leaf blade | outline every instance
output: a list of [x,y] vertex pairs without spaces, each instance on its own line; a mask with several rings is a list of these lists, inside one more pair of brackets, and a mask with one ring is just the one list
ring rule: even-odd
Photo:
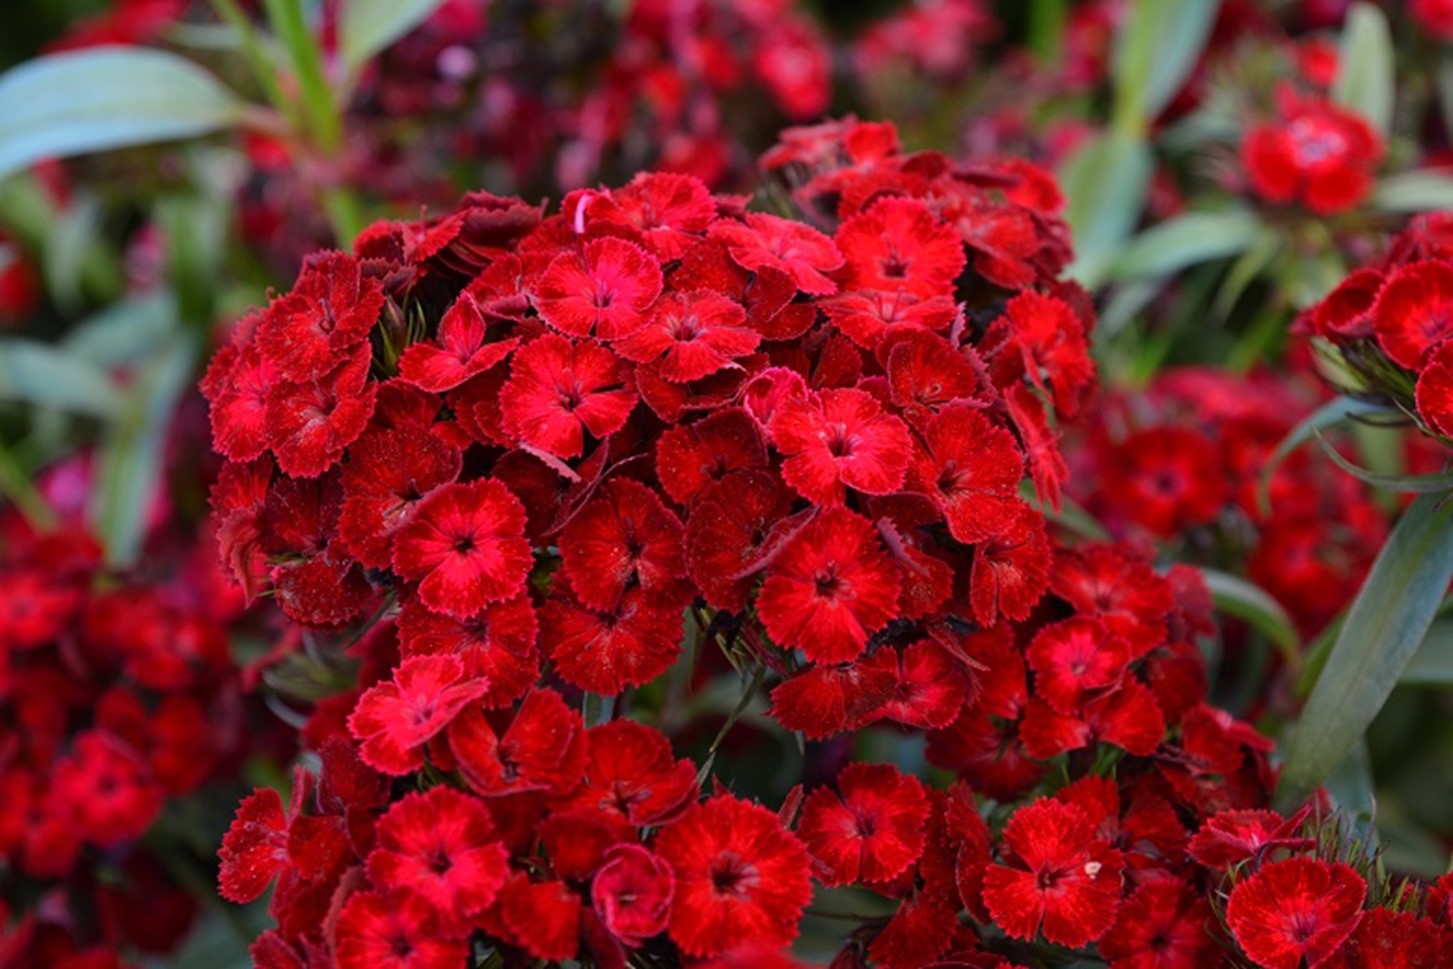
[[1339,69],[1330,90],[1332,100],[1360,114],[1385,138],[1390,130],[1395,100],[1394,79],[1394,54],[1391,35],[1386,18],[1380,9],[1366,1],[1354,4],[1347,13],[1338,56]]
[[342,57],[350,73],[356,70],[376,53],[381,51],[419,25],[442,4],[443,0],[350,0],[344,6],[339,24]]

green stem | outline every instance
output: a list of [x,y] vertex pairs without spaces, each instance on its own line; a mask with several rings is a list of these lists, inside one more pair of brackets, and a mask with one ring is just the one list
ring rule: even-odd
[[708,753],[697,776],[697,785],[702,785],[709,774],[716,755],[730,730],[747,710],[754,698],[765,676],[766,670],[765,665],[758,665],[747,688],[734,709],[717,734],[709,748]]
[[299,128],[296,107],[286,95],[277,79],[275,65],[264,49],[257,32],[249,19],[234,0],[212,0],[213,7],[217,14],[237,34],[242,52],[265,95],[274,108],[286,117],[292,130]]
[[297,76],[302,104],[311,139],[325,154],[332,156],[341,143],[342,126],[338,108],[326,77],[320,47],[310,31],[303,15],[302,0],[264,0],[269,22],[287,49]]
[[364,226],[364,218],[358,200],[346,186],[334,185],[320,190],[321,202],[338,246],[349,250]]

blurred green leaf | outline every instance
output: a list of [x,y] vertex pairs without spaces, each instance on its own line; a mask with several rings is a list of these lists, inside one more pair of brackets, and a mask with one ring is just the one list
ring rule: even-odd
[[1367,416],[1390,413],[1385,407],[1342,395],[1323,405],[1295,426],[1278,445],[1263,466],[1258,489],[1258,502],[1264,515],[1270,511],[1269,498],[1270,483],[1275,471],[1289,455],[1321,430],[1335,426],[1356,416]]
[[1246,621],[1275,645],[1293,671],[1299,666],[1301,645],[1300,637],[1288,613],[1271,595],[1255,584],[1240,577],[1211,568],[1200,568],[1217,609],[1224,613]]
[[1236,208],[1223,211],[1188,212],[1157,224],[1134,238],[1116,258],[1110,274],[1119,279],[1134,279],[1172,274],[1188,266],[1245,252],[1272,233],[1252,210]]
[[1374,207],[1386,212],[1401,213],[1412,213],[1453,208],[1453,174],[1445,171],[1420,170],[1391,175],[1379,180],[1374,189],[1371,201]]
[[1373,486],[1400,493],[1415,494],[1439,494],[1453,490],[1453,471],[1418,475],[1400,475],[1382,474],[1357,466],[1345,458],[1322,434],[1320,430],[1313,430],[1314,434],[1330,459],[1340,468],[1360,480]]
[[123,398],[105,373],[85,360],[48,345],[24,339],[12,339],[0,343],[0,400],[16,401],[109,419],[121,408]]
[[1088,142],[1066,159],[1060,168],[1059,177],[1067,199],[1066,218],[1072,231],[1076,260],[1068,272],[1088,288],[1095,289],[1105,279],[1142,212],[1152,170],[1152,155],[1143,138],[1110,131]]
[[82,360],[99,368],[106,369],[143,359],[153,354],[166,339],[173,337],[177,321],[175,300],[170,292],[163,290],[152,294],[130,298],[114,304],[82,321],[64,335],[60,348],[67,356]]
[[201,135],[238,123],[246,105],[208,72],[182,57],[152,48],[100,47],[51,55],[24,63],[0,76],[0,177],[19,172],[44,159]]
[[1377,816],[1377,801],[1372,773],[1371,760],[1366,740],[1359,738],[1353,745],[1348,754],[1327,779],[1326,786],[1336,806],[1346,813],[1351,829],[1346,834],[1377,845],[1378,831],[1374,822]]
[[194,340],[178,334],[136,376],[130,395],[109,426],[102,448],[97,483],[92,493],[91,520],[97,535],[103,540],[111,564],[125,566],[132,563],[140,551],[148,523],[150,503],[161,476],[166,440],[178,399],[191,382],[197,348]]
[[1386,16],[1372,3],[1360,2],[1353,5],[1347,13],[1338,55],[1338,71],[1330,91],[1332,100],[1360,114],[1385,138],[1390,130],[1394,106],[1394,51]]
[[1390,535],[1352,605],[1286,748],[1286,759],[1277,792],[1277,802],[1284,810],[1299,804],[1344,760],[1377,714],[1426,634],[1453,576],[1453,506],[1444,495],[1422,495],[1411,504]]
[[1134,128],[1125,127],[1121,131],[1142,130],[1144,123],[1158,115],[1180,89],[1199,60],[1217,15],[1220,0],[1134,0],[1116,37],[1112,70],[1115,82],[1117,126],[1137,124]]
[[443,0],[345,0],[340,17],[340,45],[344,64],[351,74],[377,53],[383,50],[421,23],[442,4]]
[[83,279],[88,257],[100,244],[100,224],[101,210],[96,198],[82,193],[67,207],[57,212],[44,248],[43,273],[47,290],[59,308],[65,311],[74,311],[82,301]]
[[1408,663],[1401,676],[1400,683],[1408,685],[1453,687],[1453,619],[1440,619],[1432,624],[1417,651]]

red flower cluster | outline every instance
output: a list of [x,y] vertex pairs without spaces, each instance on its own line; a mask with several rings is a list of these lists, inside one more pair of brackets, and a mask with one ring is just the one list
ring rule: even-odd
[[1380,261],[1352,273],[1321,302],[1302,315],[1301,328],[1338,352],[1359,384],[1345,388],[1351,393],[1384,398],[1417,419],[1423,430],[1447,443],[1453,434],[1453,292],[1453,220],[1442,214],[1419,218],[1391,243]]
[[1318,401],[1318,388],[1306,374],[1265,372],[1243,378],[1212,369],[1186,368],[1165,372],[1144,391],[1103,396],[1068,457],[1072,469],[1070,493],[1119,537],[1170,549],[1174,558],[1233,571],[1240,570],[1284,605],[1305,635],[1315,635],[1355,594],[1387,532],[1386,516],[1365,487],[1308,448],[1288,454],[1272,474],[1265,504],[1261,500],[1264,472],[1276,448]]
[[1315,214],[1326,215],[1344,212],[1358,205],[1371,190],[1373,172],[1385,153],[1381,137],[1363,118],[1325,99],[1301,95],[1289,87],[1278,90],[1275,118],[1249,128],[1241,144],[1241,159],[1253,191],[1263,199],[1279,205],[1298,205]]
[[231,777],[249,745],[239,681],[226,634],[242,613],[242,601],[216,568],[215,548],[206,542],[181,558],[176,576],[154,582],[107,571],[97,542],[77,527],[36,534],[8,512],[2,524],[0,567],[0,869],[6,873],[0,893],[0,964],[8,966],[119,966],[120,953],[167,953],[188,930],[198,905],[175,866],[188,866],[204,878],[207,862],[161,836],[143,841],[166,807],[212,781]]

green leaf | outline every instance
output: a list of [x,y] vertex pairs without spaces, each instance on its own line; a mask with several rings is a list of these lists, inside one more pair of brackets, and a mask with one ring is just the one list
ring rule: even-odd
[[1149,147],[1142,138],[1111,131],[1090,141],[1066,159],[1058,174],[1067,199],[1066,218],[1072,231],[1076,260],[1069,273],[1088,288],[1095,289],[1106,277],[1142,212],[1152,172],[1152,157]]
[[1217,15],[1220,0],[1134,0],[1116,40],[1112,67],[1115,83],[1117,124],[1136,125],[1133,130],[1143,130],[1144,123],[1158,115],[1182,86],[1199,59]]
[[100,243],[100,205],[95,197],[84,193],[78,195],[74,203],[57,213],[44,249],[43,273],[47,290],[60,309],[70,312],[79,307],[82,299],[84,273],[88,256]]
[[1245,208],[1216,212],[1190,212],[1160,223],[1135,237],[1120,254],[1110,269],[1116,279],[1134,279],[1167,275],[1192,265],[1235,255],[1251,248],[1270,234],[1270,230],[1254,212]]
[[65,355],[82,360],[98,368],[107,369],[144,359],[156,352],[166,339],[173,338],[177,320],[175,297],[163,288],[152,294],[130,298],[112,305],[86,319],[71,329],[63,339],[60,348]]
[[1277,803],[1284,809],[1300,804],[1345,759],[1381,708],[1426,634],[1453,576],[1453,504],[1443,495],[1424,495],[1415,500],[1393,530],[1352,605],[1287,746],[1286,760],[1277,793]]
[[1401,493],[1418,494],[1439,494],[1453,490],[1453,471],[1419,475],[1393,475],[1377,473],[1358,466],[1349,461],[1321,434],[1320,429],[1314,432],[1323,449],[1332,461],[1341,469],[1370,485]]
[[1379,180],[1374,189],[1371,200],[1372,205],[1382,211],[1394,213],[1413,213],[1453,208],[1453,175],[1443,171],[1419,170],[1392,175]]
[[1258,586],[1240,577],[1211,568],[1200,568],[1217,609],[1227,614],[1246,621],[1276,646],[1291,669],[1295,670],[1300,664],[1301,641],[1294,624],[1285,609],[1269,594]]
[[1339,69],[1330,91],[1332,100],[1360,114],[1385,137],[1390,130],[1394,105],[1394,54],[1390,31],[1384,14],[1372,3],[1360,2],[1353,5],[1347,14],[1338,56]]
[[1258,488],[1258,503],[1264,515],[1270,512],[1269,494],[1271,480],[1276,469],[1295,450],[1323,429],[1337,425],[1353,417],[1392,414],[1387,408],[1346,396],[1340,396],[1323,405],[1295,426],[1278,445],[1266,462],[1262,470]]
[[442,4],[442,0],[346,0],[340,16],[341,51],[344,63],[350,73],[354,72],[378,52],[383,50],[421,23]]
[[179,397],[191,383],[197,347],[193,340],[178,335],[139,373],[131,395],[108,428],[101,455],[98,483],[92,494],[91,522],[106,548],[108,559],[113,565],[126,566],[134,562],[145,536],[150,503],[160,479],[167,436]]
[[0,76],[0,178],[21,171],[44,159],[202,135],[238,123],[246,105],[211,74],[182,57],[152,48],[101,47],[57,54],[29,61]]
[[1406,685],[1453,687],[1453,619],[1440,619],[1432,624],[1417,651],[1404,669],[1399,682]]
[[42,343],[21,339],[13,339],[0,343],[0,399],[20,402],[105,418],[111,418],[121,407],[123,399],[104,372],[83,359]]

